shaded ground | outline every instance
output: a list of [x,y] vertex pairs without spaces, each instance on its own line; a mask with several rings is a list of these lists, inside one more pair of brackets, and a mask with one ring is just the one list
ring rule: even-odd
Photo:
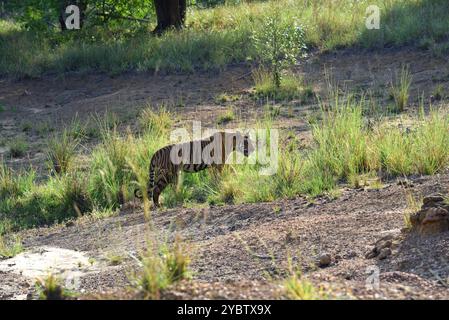
[[[176,233],[191,244],[193,283],[182,283],[163,294],[168,298],[283,298],[283,293],[280,280],[286,276],[288,258],[301,267],[304,274],[316,284],[328,289],[335,296],[340,298],[449,299],[449,266],[448,233],[421,239],[401,232],[406,205],[404,188],[393,181],[379,190],[343,190],[342,196],[336,200],[322,198],[312,204],[301,198],[267,203],[194,209],[176,209],[153,213],[157,238],[172,240]],[[144,248],[149,234],[142,212],[137,208],[126,208],[118,216],[102,220],[82,219],[67,225],[27,231],[22,235],[26,247],[30,249],[45,246],[81,251],[91,258],[96,271],[87,273],[81,277],[81,292],[89,296],[114,297],[133,297],[125,290],[130,286],[131,272],[140,268],[134,257]],[[449,188],[449,174],[436,177],[413,178],[414,187],[408,190],[418,196],[438,192],[447,192]],[[392,255],[383,260],[364,258],[375,242],[389,233],[397,236],[397,245]],[[8,298],[8,294],[25,295],[30,290],[23,279],[12,278],[12,274],[3,274],[0,286],[0,297]],[[379,268],[379,289],[366,289],[366,280],[372,267]],[[315,259],[324,252],[329,253],[332,259],[330,266],[323,268],[316,267]],[[119,255],[124,259],[118,266],[111,266],[107,257],[112,254]]]

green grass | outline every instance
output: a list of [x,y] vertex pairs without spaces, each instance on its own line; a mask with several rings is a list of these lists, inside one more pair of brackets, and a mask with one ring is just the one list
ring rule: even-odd
[[133,281],[136,287],[145,299],[159,299],[163,289],[174,283],[185,279],[189,279],[191,275],[189,268],[190,262],[189,250],[187,244],[183,242],[178,236],[171,247],[165,244],[159,245],[148,244],[146,250],[141,258],[143,268],[141,272],[134,275]]
[[[345,0],[325,1],[279,0],[281,1],[247,2],[236,5],[218,6],[214,8],[189,10],[187,20],[187,28],[179,33],[170,32],[159,38],[150,37],[147,25],[134,32],[123,26],[104,28],[93,28],[69,35],[61,35],[58,31],[54,30],[41,34],[24,31],[16,24],[4,20],[0,20],[0,74],[7,74],[13,76],[35,76],[50,72],[81,71],[101,71],[114,74],[129,70],[145,71],[156,70],[191,72],[196,69],[221,69],[229,63],[256,60],[260,57],[251,41],[251,35],[261,27],[263,19],[273,14],[275,6],[279,8],[282,18],[291,22],[296,18],[305,26],[305,40],[308,48],[317,48],[323,51],[332,50],[344,47],[367,47],[400,46],[406,44],[415,44],[423,48],[423,42],[435,44],[431,46],[436,54],[444,55],[448,46],[445,40],[449,33],[449,17],[445,14],[449,9],[449,2],[442,0],[427,1],[421,0],[373,0],[349,1]],[[380,30],[367,30],[365,26],[365,11],[368,5],[378,5],[381,11],[381,19]]]
[[279,88],[276,86],[273,80],[272,74],[264,68],[260,68],[253,71],[253,78],[255,85],[255,92],[257,97],[265,99],[284,100],[300,99],[305,100],[309,98],[313,95],[313,91],[309,86],[305,85],[303,79],[297,76],[289,74],[283,75]]
[[229,108],[226,112],[220,115],[217,119],[216,123],[219,125],[225,125],[230,122],[234,120],[236,116],[235,115],[233,108]]
[[61,279],[52,274],[51,274],[46,277],[42,279],[37,280],[35,286],[39,295],[39,300],[64,300],[69,298],[73,295],[63,287],[61,283]]
[[391,84],[390,91],[390,96],[394,99],[395,103],[395,108],[391,111],[399,112],[403,112],[407,106],[409,98],[410,92],[410,88],[412,81],[412,77],[408,67],[403,66],[399,78],[395,82]]
[[[351,96],[337,96],[331,104],[322,110],[318,120],[312,123],[312,144],[305,147],[296,139],[291,139],[291,131],[280,133],[278,167],[271,175],[261,175],[262,164],[252,164],[248,161],[241,165],[228,166],[220,175],[209,170],[193,174],[183,174],[177,186],[170,186],[162,193],[162,203],[165,207],[188,206],[207,203],[216,204],[261,202],[300,195],[315,196],[325,193],[333,195],[339,193],[335,190],[341,183],[356,187],[364,186],[367,179],[376,180],[379,173],[382,178],[418,174],[432,175],[442,171],[449,166],[449,115],[444,109],[433,109],[425,116],[423,110],[416,116],[399,116],[387,117],[368,127],[363,114],[369,102],[362,99],[356,100]],[[121,132],[108,120],[98,122],[101,141],[93,150],[84,166],[77,165],[78,158],[72,158],[73,164],[57,175],[51,175],[38,181],[33,169],[14,172],[3,164],[0,167],[0,233],[72,219],[86,213],[102,216],[115,213],[121,204],[133,199],[135,188],[146,189],[149,162],[154,152],[169,143],[169,137],[173,124],[171,116],[164,108],[157,112],[148,109],[140,115],[141,128],[137,135],[127,131]],[[272,116],[265,117],[257,121],[256,127],[269,133],[273,130]],[[397,123],[408,122],[413,129],[406,129]]]
[[218,104],[225,104],[225,103],[238,101],[238,100],[242,97],[238,95],[234,95],[225,93],[221,93],[215,98],[215,102]]
[[3,259],[11,258],[15,256],[23,251],[23,247],[20,238],[16,237],[13,238],[15,239],[10,239],[6,240],[1,234],[0,236],[0,260]]
[[292,264],[291,258],[288,258],[288,272],[289,276],[284,280],[283,288],[285,297],[292,300],[326,300],[330,299],[330,294],[320,287],[317,287],[303,276],[301,271],[298,267],[294,267]]
[[47,153],[47,157],[50,164],[51,169],[55,171],[58,174],[64,173],[62,174],[68,173],[73,165],[74,160],[76,153],[76,149],[79,143],[78,139],[73,137],[68,130],[64,129],[63,132],[51,138],[48,142]]
[[23,137],[19,137],[11,140],[6,144],[9,148],[9,153],[11,157],[15,158],[19,158],[24,156],[29,147],[28,143],[26,141]]

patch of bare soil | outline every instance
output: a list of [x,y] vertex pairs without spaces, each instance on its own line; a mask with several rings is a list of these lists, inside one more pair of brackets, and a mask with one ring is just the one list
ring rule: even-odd
[[[252,299],[285,298],[281,280],[286,277],[289,258],[300,267],[305,276],[318,286],[322,286],[337,298],[390,299],[449,299],[448,281],[449,277],[449,232],[421,238],[400,230],[404,227],[404,213],[407,207],[404,187],[392,181],[381,189],[344,190],[341,196],[335,200],[323,198],[311,203],[302,198],[266,203],[191,209],[176,209],[152,213],[157,237],[163,241],[172,241],[176,233],[191,244],[193,280],[175,285],[163,294],[163,298],[177,299],[188,298],[204,299],[221,298]],[[144,247],[148,238],[148,228],[140,209],[126,208],[117,216],[102,220],[82,219],[71,224],[26,231],[22,234],[27,250],[49,246],[82,252],[94,262],[95,270],[81,275],[79,291],[88,296],[108,298],[116,297],[129,298],[134,297],[128,289],[132,280],[132,270],[138,271],[140,267],[135,258]],[[407,190],[419,196],[448,191],[449,186],[449,174],[433,177],[422,177],[413,179],[413,188]],[[13,280],[7,272],[1,279],[10,279],[0,285],[0,297],[23,296],[29,289],[21,279]],[[377,241],[389,235],[396,240],[390,256],[368,259],[367,255]],[[109,263],[107,258],[111,253],[123,256],[122,264],[114,266]],[[330,256],[330,263],[327,267],[317,265],[316,258],[325,253]]]

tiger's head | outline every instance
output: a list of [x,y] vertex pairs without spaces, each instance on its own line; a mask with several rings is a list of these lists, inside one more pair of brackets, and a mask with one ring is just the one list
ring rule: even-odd
[[243,134],[240,132],[236,132],[235,137],[236,135],[235,147],[235,151],[243,153],[244,156],[247,157],[255,151],[255,148],[253,143],[249,135],[245,134]]

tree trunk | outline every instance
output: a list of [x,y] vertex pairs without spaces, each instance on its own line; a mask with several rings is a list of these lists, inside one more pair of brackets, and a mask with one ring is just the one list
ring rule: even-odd
[[154,29],[153,34],[160,35],[165,31],[170,28],[181,29],[184,25],[186,14],[186,0],[154,0],[157,18],[157,27]]

